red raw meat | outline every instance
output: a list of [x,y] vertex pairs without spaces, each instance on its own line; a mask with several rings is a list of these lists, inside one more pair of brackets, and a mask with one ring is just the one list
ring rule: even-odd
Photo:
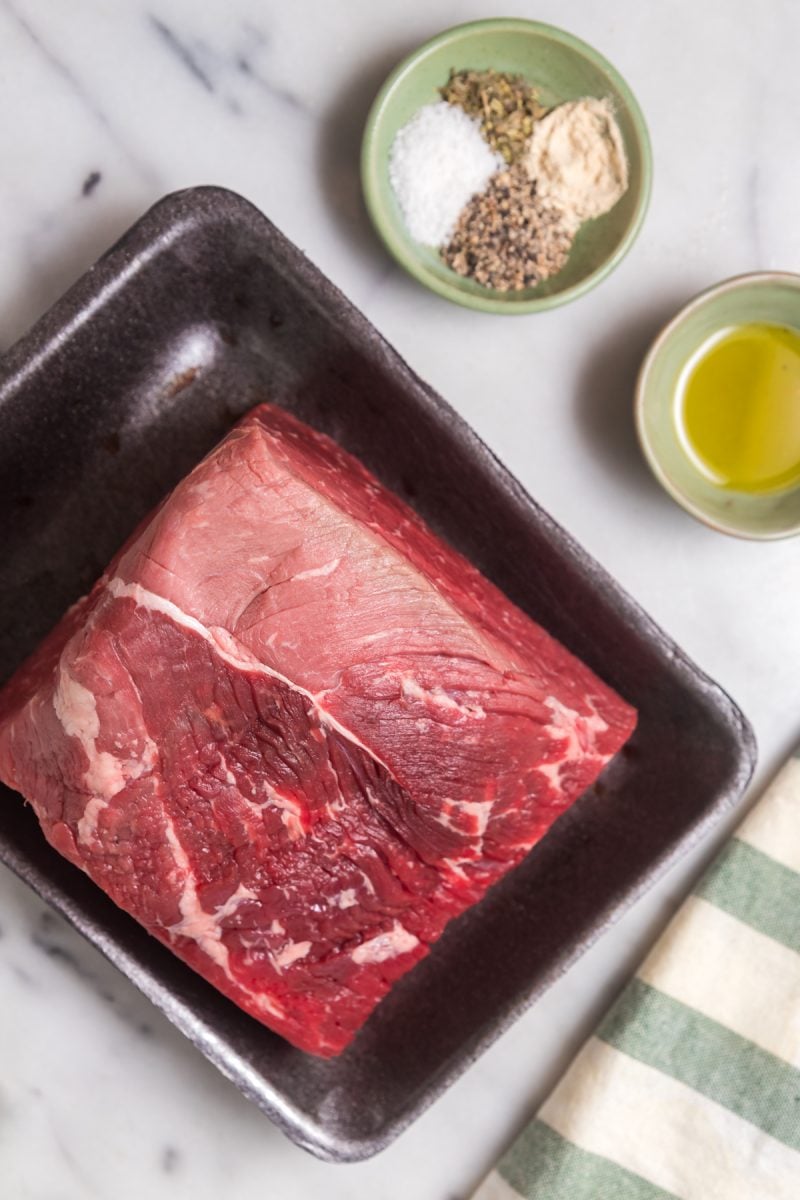
[[393,982],[425,954],[450,919],[472,904],[535,844],[627,739],[636,720],[632,709],[434,534],[351,456],[286,413],[266,405],[253,410],[177,488],[0,694],[0,777],[32,802],[48,840],[166,945],[249,1013],[305,1050],[328,1057],[343,1050]]

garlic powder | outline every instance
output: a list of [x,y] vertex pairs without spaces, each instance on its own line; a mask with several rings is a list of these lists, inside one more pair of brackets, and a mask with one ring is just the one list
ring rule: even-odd
[[628,188],[628,165],[621,134],[609,100],[587,97],[560,105],[535,124],[525,163],[528,173],[535,182],[538,198],[563,211],[566,222],[575,229],[585,220],[600,216],[611,209]]

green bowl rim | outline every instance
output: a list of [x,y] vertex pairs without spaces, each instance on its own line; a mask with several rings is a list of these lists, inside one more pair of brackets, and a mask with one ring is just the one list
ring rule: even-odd
[[652,473],[671,498],[696,520],[718,532],[752,542],[785,540],[800,533],[800,521],[784,530],[757,532],[712,517],[677,486],[664,468],[649,439],[645,426],[645,397],[649,375],[656,359],[669,339],[697,310],[724,293],[777,283],[787,283],[800,290],[800,273],[775,270],[765,270],[738,274],[707,287],[693,297],[675,313],[656,335],[640,365],[634,391],[634,423],[641,451]]
[[[640,106],[628,84],[612,64],[588,43],[560,28],[547,23],[517,18],[489,18],[464,23],[447,29],[425,42],[398,64],[383,83],[371,107],[363,134],[361,152],[361,181],[365,203],[375,229],[392,256],[408,273],[435,293],[468,308],[506,315],[520,315],[551,309],[576,299],[590,290],[611,273],[629,250],[642,226],[652,191],[652,153],[648,129]],[[623,99],[633,126],[641,157],[641,178],[637,203],[627,227],[617,246],[604,262],[588,275],[563,291],[523,301],[517,301],[463,291],[454,283],[432,276],[394,233],[389,222],[384,221],[376,196],[377,186],[374,176],[378,169],[374,149],[376,129],[394,89],[416,66],[420,60],[455,37],[467,33],[506,32],[516,30],[523,32],[536,32],[575,50],[607,75]]]

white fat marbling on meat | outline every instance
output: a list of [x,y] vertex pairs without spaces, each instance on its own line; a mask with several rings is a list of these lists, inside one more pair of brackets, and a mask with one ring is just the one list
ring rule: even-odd
[[549,785],[557,789],[561,784],[561,772],[564,767],[572,762],[581,760],[594,749],[597,738],[609,729],[608,724],[594,709],[589,716],[585,716],[553,697],[548,697],[543,702],[552,715],[551,723],[544,727],[545,731],[553,740],[563,743],[560,756],[556,761],[540,764],[536,769]]
[[[231,787],[238,787],[236,778],[225,755],[219,750],[217,750],[218,758],[218,767],[223,776],[225,783]],[[210,710],[206,709],[205,713],[206,717],[210,715]],[[219,714],[215,719],[220,720],[223,714]]]
[[89,758],[89,765],[84,775],[84,780],[89,790],[107,801],[124,789],[129,778],[136,778],[141,773],[142,767],[137,770],[135,763],[127,776],[121,761],[107,751],[90,751],[88,745],[83,744]]
[[329,758],[327,764],[329,776],[331,776],[336,792],[336,797],[326,806],[329,817],[335,818],[335,815],[347,809],[347,802],[342,790],[340,780],[336,770]]
[[87,802],[82,815],[77,824],[77,841],[83,844],[88,844],[97,831],[99,816],[108,806],[109,800],[101,797],[94,797]]
[[562,766],[582,758],[594,748],[597,737],[608,729],[608,723],[595,712],[585,717],[553,697],[548,697],[543,702],[552,714],[551,723],[544,727],[546,733],[554,740],[564,743],[560,759],[556,762],[541,765],[538,770],[551,783],[558,785],[559,773]]
[[560,760],[556,762],[540,764],[536,769],[538,773],[544,777],[549,784],[557,788],[560,784],[560,775],[563,764],[567,760]]
[[[455,876],[460,881],[471,883],[481,878],[481,870],[485,864],[477,861],[475,855],[467,854],[459,857],[443,858],[442,863],[447,869],[451,876]],[[475,875],[464,869],[466,867],[477,868],[479,874]],[[452,879],[448,882],[452,883]]]
[[[442,809],[435,819],[444,827],[463,836],[475,838],[474,849],[476,854],[482,851],[484,837],[494,805],[495,800],[477,801],[456,801],[448,798],[442,802]],[[459,822],[457,818],[462,812],[474,818],[476,827],[472,830],[465,829]]]
[[233,777],[227,781],[237,787],[238,803],[250,812],[256,820],[263,821],[265,810],[276,809],[280,811],[280,818],[292,841],[305,837],[306,829],[303,809],[299,802],[280,793],[266,781],[262,781],[261,788],[266,795],[265,799],[259,802],[248,797],[239,790],[237,782]]
[[389,627],[370,634],[361,635],[358,640],[361,645],[368,645],[381,640],[388,639],[395,639],[399,636],[404,636],[407,632],[403,627]]
[[550,711],[554,720],[546,728],[555,736],[562,737],[568,735],[579,738],[583,737],[579,744],[581,749],[594,743],[595,738],[608,730],[608,724],[594,709],[590,716],[585,716],[553,697],[547,697],[543,702]]
[[469,877],[463,869],[462,864],[471,862],[473,860],[466,858],[457,859],[453,858],[443,858],[442,863],[447,869],[460,880],[467,881]]
[[262,788],[266,794],[267,798],[264,803],[265,807],[273,807],[280,810],[281,820],[289,835],[292,840],[298,840],[305,836],[304,810],[300,802],[294,798],[279,791],[266,781],[262,781]]
[[60,665],[58,681],[53,697],[53,704],[57,715],[67,735],[76,737],[84,744],[91,743],[93,751],[94,742],[99,735],[100,727],[94,694],[71,676],[63,665]]
[[475,818],[476,824],[475,835],[482,839],[488,824],[494,804],[494,800],[484,801],[457,801],[453,802],[460,812],[466,813]]
[[283,969],[307,956],[312,944],[310,941],[294,942],[290,941],[269,956],[274,967],[278,973],[282,973]]
[[123,790],[126,785],[153,767],[157,759],[157,746],[148,736],[144,736],[144,750],[140,756],[120,758],[107,751],[98,751],[96,745],[100,732],[100,723],[95,694],[76,680],[69,672],[62,662],[59,667],[58,681],[53,694],[53,708],[67,736],[78,738],[89,763],[83,775],[83,783],[92,796],[87,802],[84,812],[77,825],[78,840],[86,844],[96,832],[99,815],[113,797]]
[[177,835],[174,824],[169,817],[165,817],[165,832],[167,841],[172,851],[180,889],[179,906],[181,921],[169,927],[169,932],[175,935],[191,938],[197,942],[209,958],[221,966],[229,978],[233,978],[229,969],[227,948],[221,943],[221,930],[217,916],[204,910],[198,898],[195,878],[189,859]]
[[268,997],[249,988],[244,981],[236,979],[231,971],[228,950],[223,942],[221,920],[232,913],[244,899],[255,899],[255,894],[241,885],[224,904],[211,914],[203,908],[198,897],[195,876],[189,859],[178,837],[173,821],[165,815],[165,836],[172,852],[180,890],[179,901],[180,921],[167,928],[172,937],[185,937],[195,941],[208,958],[221,968],[227,978],[248,995],[251,1002],[266,1012],[279,1017],[285,1015],[282,1007]]
[[266,796],[265,804],[276,807],[281,810],[289,812],[299,817],[303,816],[303,808],[300,802],[295,798],[284,793],[277,789],[266,780],[262,780],[260,785]]
[[368,894],[371,895],[376,895],[376,890],[372,880],[363,870],[360,870],[363,882]]
[[291,840],[296,841],[304,837],[305,833],[304,827],[302,821],[295,813],[289,812],[284,810],[281,814],[281,821],[288,833]]
[[333,898],[336,905],[341,909],[346,909],[352,907],[357,904],[357,894],[355,889],[351,888],[344,890]]
[[220,921],[230,916],[234,915],[242,903],[258,899],[257,893],[245,885],[240,883],[235,890],[222,905],[217,908],[215,912],[216,919]]
[[97,751],[96,742],[100,732],[100,725],[94,693],[72,677],[62,663],[59,669],[58,682],[53,694],[53,705],[57,716],[66,734],[78,739],[88,760],[88,766],[82,777],[87,789],[106,802],[124,788],[126,781],[121,761],[107,751]]
[[438,685],[429,689],[422,687],[414,677],[404,676],[401,681],[401,692],[404,698],[421,702],[446,711],[456,712],[466,719],[481,720],[486,718],[486,712],[480,704],[473,705],[463,704],[458,701]]
[[308,579],[329,576],[338,568],[341,562],[341,558],[336,557],[325,564],[315,568],[312,568],[299,572],[291,577],[291,582],[295,582]]
[[352,731],[342,724],[325,708],[320,699],[324,692],[314,694],[276,670],[266,666],[229,632],[221,627],[208,628],[173,602],[136,584],[125,583],[122,579],[116,577],[108,582],[107,589],[115,599],[131,599],[140,607],[165,615],[178,624],[190,629],[204,639],[224,661],[237,670],[257,673],[275,679],[305,697],[316,714],[323,730],[332,729],[353,744],[359,747],[394,779],[394,775],[386,763]]
[[365,942],[354,950],[351,955],[353,961],[359,965],[379,963],[406,953],[414,949],[419,943],[419,939],[403,927],[399,922],[395,921],[392,929],[382,933]]
[[256,822],[263,822],[264,810],[264,806],[254,801],[245,795],[237,788],[237,801],[238,805],[249,813]]

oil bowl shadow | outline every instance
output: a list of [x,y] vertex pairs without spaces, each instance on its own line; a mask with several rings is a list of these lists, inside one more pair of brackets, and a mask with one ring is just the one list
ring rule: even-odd
[[800,486],[769,493],[745,493],[722,487],[706,477],[692,461],[681,442],[676,414],[681,375],[688,362],[709,340],[727,328],[750,323],[780,325],[800,332],[800,275],[780,272],[761,272],[734,277],[715,286],[693,299],[667,324],[651,346],[643,362],[636,385],[635,414],[637,432],[643,453],[658,482],[687,512],[717,531],[757,541],[778,539],[800,534]]
[[[645,120],[633,93],[614,67],[589,45],[560,29],[538,22],[514,19],[490,19],[461,25],[439,34],[398,65],[378,93],[367,121],[362,146],[361,169],[365,202],[375,227],[390,253],[413,277],[438,294],[467,307],[500,314],[521,314],[549,309],[580,296],[596,285],[619,264],[639,232],[648,205],[651,183],[651,151]],[[556,275],[532,288],[514,292],[495,291],[462,277],[447,267],[435,249],[417,244],[407,232],[389,180],[389,154],[396,134],[423,106],[440,100],[439,88],[447,83],[451,70],[495,70],[522,76],[536,86],[543,104],[549,107],[585,96],[610,99],[622,135],[629,166],[629,189],[606,215],[586,222],[580,229],[565,267]]]

